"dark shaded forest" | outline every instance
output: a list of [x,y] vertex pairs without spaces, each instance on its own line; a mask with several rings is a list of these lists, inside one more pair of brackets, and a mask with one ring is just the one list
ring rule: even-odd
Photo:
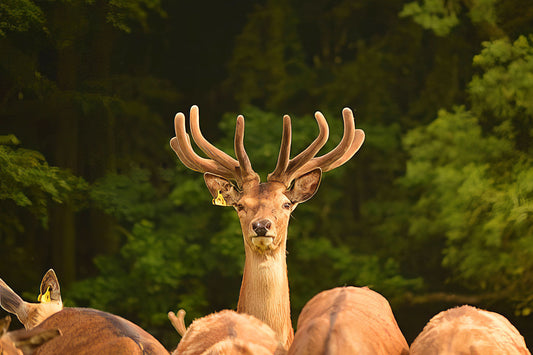
[[351,107],[356,113],[356,125],[367,133],[362,149],[346,165],[325,174],[318,193],[294,212],[289,231],[287,259],[294,324],[304,303],[320,291],[342,285],[368,286],[386,296],[409,343],[436,312],[465,303],[505,314],[533,347],[533,28],[533,2],[521,0],[325,0],[199,1],[141,0],[57,0],[51,1],[3,0],[0,7],[0,277],[27,300],[36,301],[40,279],[50,267],[57,271],[66,305],[87,306],[115,313],[139,324],[171,349],[180,340],[166,317],[169,310],[186,309],[188,321],[219,309],[236,308],[244,258],[241,230],[234,210],[213,206],[201,175],[183,167],[169,146],[175,114],[199,105],[202,130],[208,139],[231,154],[236,115],[243,114],[246,119],[245,145],[255,170],[264,178],[276,165],[284,113],[293,117],[293,151],[297,153],[315,138],[318,131],[313,115],[317,109],[324,113],[332,130],[325,152],[342,138],[342,107]]

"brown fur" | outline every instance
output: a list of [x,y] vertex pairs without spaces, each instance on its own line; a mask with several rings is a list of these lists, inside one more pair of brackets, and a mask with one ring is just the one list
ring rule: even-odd
[[500,314],[465,305],[444,311],[433,317],[411,345],[411,354],[434,354],[438,355],[465,354],[496,355],[530,354],[523,338],[515,327],[504,317]]
[[[242,230],[246,257],[237,310],[240,313],[246,313],[254,316],[264,322],[272,328],[287,349],[290,345],[294,336],[290,314],[289,287],[286,262],[286,245],[288,224],[291,212],[303,198],[309,198],[317,190],[320,177],[319,171],[314,171],[297,179],[295,183],[295,188],[289,190],[282,184],[278,182],[268,182],[253,186],[248,186],[236,196],[224,196],[227,201],[236,199],[233,203],[237,208]],[[255,233],[252,226],[254,222],[263,219],[267,219],[273,222],[266,236],[272,238],[271,243],[265,246],[258,244]],[[211,192],[219,189],[226,184],[232,185],[228,181],[206,174],[206,182]],[[223,191],[232,191],[231,186],[226,186]],[[290,203],[289,209],[281,207],[286,203]],[[305,181],[303,185],[300,180]]]
[[277,338],[275,333],[270,327],[254,317],[246,314],[240,314],[229,310],[225,310],[196,320],[190,326],[173,354],[194,355],[206,354],[217,355],[223,354],[228,355],[243,355],[248,354],[252,355],[272,354],[281,355],[286,353],[284,348]]
[[367,288],[347,287],[339,287],[319,293],[309,301],[303,309],[298,320],[298,326],[294,341],[289,350],[289,355],[336,354],[386,355],[403,354],[408,354],[408,345],[396,322],[388,301],[381,295]]
[[34,353],[43,355],[54,354],[96,354],[100,355],[107,354],[168,354],[167,350],[151,335],[130,321],[115,315],[93,309],[81,308],[64,308],[41,323],[36,329],[47,329],[56,328],[60,330],[63,335],[49,341],[38,348]]
[[59,330],[62,336],[54,338],[35,349],[35,354],[99,354],[168,354],[167,350],[152,336],[142,329],[128,320],[112,314],[88,308],[62,308],[62,304],[57,279],[54,272],[50,270],[45,276],[41,285],[41,292],[45,292],[50,285],[51,302],[33,304],[24,301],[0,279],[0,305],[9,312],[14,313],[22,321],[26,328],[37,332],[51,330]]
[[36,348],[51,339],[60,335],[60,331],[57,329],[46,329],[20,330],[9,332],[7,332],[11,319],[8,315],[6,317],[0,320],[0,354],[5,355],[21,355],[32,354]]

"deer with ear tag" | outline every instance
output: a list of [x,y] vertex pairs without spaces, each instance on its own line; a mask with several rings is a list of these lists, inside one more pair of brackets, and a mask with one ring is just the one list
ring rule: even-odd
[[344,135],[338,146],[325,155],[314,157],[328,140],[329,130],[325,117],[319,112],[314,113],[319,127],[319,135],[305,150],[290,160],[291,130],[291,121],[288,115],[283,116],[283,130],[281,146],[276,167],[268,177],[266,182],[261,183],[259,176],[252,168],[251,163],[244,148],[244,116],[237,116],[234,144],[236,159],[223,152],[207,141],[200,131],[198,106],[193,106],[190,111],[190,130],[195,143],[209,158],[200,157],[194,150],[185,127],[185,115],[180,112],[175,116],[175,128],[176,136],[169,143],[182,163],[190,169],[203,173],[206,184],[213,198],[213,203],[222,206],[232,206],[237,211],[243,234],[245,253],[245,263],[237,311],[255,316],[273,329],[284,346],[288,348],[294,336],[290,315],[289,289],[286,260],[287,231],[290,215],[297,205],[311,198],[318,188],[322,174],[343,164],[355,154],[364,141],[364,131],[355,128],[354,118],[351,110],[346,108],[342,111],[344,122]]
[[63,308],[59,283],[56,275],[53,269],[49,269],[43,277],[40,287],[40,293],[38,297],[39,303],[30,303],[24,301],[0,278],[0,305],[7,311],[16,315],[26,329],[31,329],[38,325],[45,319],[54,314],[62,310]]
[[[50,269],[44,277],[40,288],[41,292],[38,299],[41,303],[29,303],[24,301],[4,282],[0,278],[0,305],[7,311],[16,315],[30,334],[48,334],[50,332],[62,335],[51,338],[37,347],[33,353],[37,355],[82,354],[111,354],[115,355],[120,354],[128,355],[137,354],[168,354],[167,350],[151,335],[135,324],[119,316],[89,308],[63,308],[58,281],[54,271]],[[18,334],[16,330],[13,335],[24,335],[29,333]]]

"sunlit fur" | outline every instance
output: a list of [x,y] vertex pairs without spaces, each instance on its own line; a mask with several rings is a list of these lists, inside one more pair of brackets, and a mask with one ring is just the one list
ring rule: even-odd
[[4,281],[0,279],[0,305],[7,311],[16,315],[26,329],[31,329],[40,324],[44,320],[55,313],[59,311],[64,307],[60,299],[45,303],[32,303],[23,301]]
[[[249,191],[244,191],[242,198],[238,202],[245,208],[238,213],[243,233],[246,258],[238,305],[238,312],[251,314],[265,322],[277,333],[280,340],[288,347],[293,340],[293,332],[290,315],[289,288],[286,261],[286,252],[287,230],[291,211],[296,205],[291,205],[290,209],[283,208],[283,204],[291,202],[285,194],[286,189],[281,183],[266,183],[257,186]],[[266,236],[272,236],[273,240],[268,249],[263,250],[254,245],[253,239],[256,235],[251,224],[258,219],[270,219],[273,224]]]
[[367,288],[351,287],[340,287],[321,292],[310,300],[303,309],[298,319],[298,326],[294,341],[289,350],[289,355],[339,355],[348,354],[371,355],[408,355],[408,345],[396,322],[388,301],[381,295]]
[[411,346],[410,353],[414,355],[430,354],[441,355],[464,354],[501,355],[522,354],[530,354],[522,337],[516,328],[504,317],[500,314],[475,308],[470,306],[463,306],[444,311],[434,316],[415,340]]
[[196,320],[190,326],[173,354],[189,355],[210,354],[214,355],[222,354],[226,355],[241,354],[259,355],[268,354],[282,355],[286,353],[284,348],[277,338],[273,330],[255,317],[245,314],[240,314],[229,310],[225,310]]
[[61,335],[60,331],[56,328],[46,329],[40,329],[38,328],[30,330],[23,329],[9,332],[7,332],[11,319],[8,315],[7,317],[0,319],[0,354],[5,355],[20,355],[33,354],[37,348],[46,342],[56,337]]
[[[0,303],[7,311],[17,315],[26,328],[34,331],[59,330],[61,335],[50,340],[41,345],[36,349],[35,354],[45,355],[60,354],[122,354],[126,355],[139,354],[168,354],[167,350],[151,335],[136,325],[123,318],[109,313],[87,308],[64,308],[57,311],[57,306],[52,306],[57,302],[50,302],[34,304],[25,302],[7,286],[4,282],[0,280]],[[60,295],[56,293],[58,299],[60,300]],[[51,276],[48,272],[46,276]]]

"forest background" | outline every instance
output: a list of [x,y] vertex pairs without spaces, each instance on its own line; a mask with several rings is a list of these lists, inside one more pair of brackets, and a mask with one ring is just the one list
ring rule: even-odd
[[231,153],[235,116],[244,113],[246,120],[245,144],[255,169],[264,176],[274,168],[279,147],[283,113],[293,117],[293,155],[312,141],[318,132],[312,113],[321,110],[332,127],[329,150],[342,136],[341,109],[347,106],[356,110],[356,125],[366,131],[366,143],[349,163],[325,175],[316,197],[297,208],[289,228],[288,265],[294,324],[304,303],[321,290],[343,285],[369,286],[386,296],[408,341],[412,341],[432,315],[463,302],[503,313],[519,328],[531,348],[533,344],[533,21],[533,2],[522,0],[342,0],[182,1],[160,0],[2,0],[0,8],[0,277],[28,300],[35,301],[40,278],[51,267],[57,271],[66,305],[89,306],[118,314],[143,326],[171,349],[179,340],[165,313],[185,307],[188,321],[216,310],[236,307],[244,256],[241,232],[235,211],[213,206],[201,175],[184,168],[170,148],[174,113],[199,105],[201,126],[207,138]]

